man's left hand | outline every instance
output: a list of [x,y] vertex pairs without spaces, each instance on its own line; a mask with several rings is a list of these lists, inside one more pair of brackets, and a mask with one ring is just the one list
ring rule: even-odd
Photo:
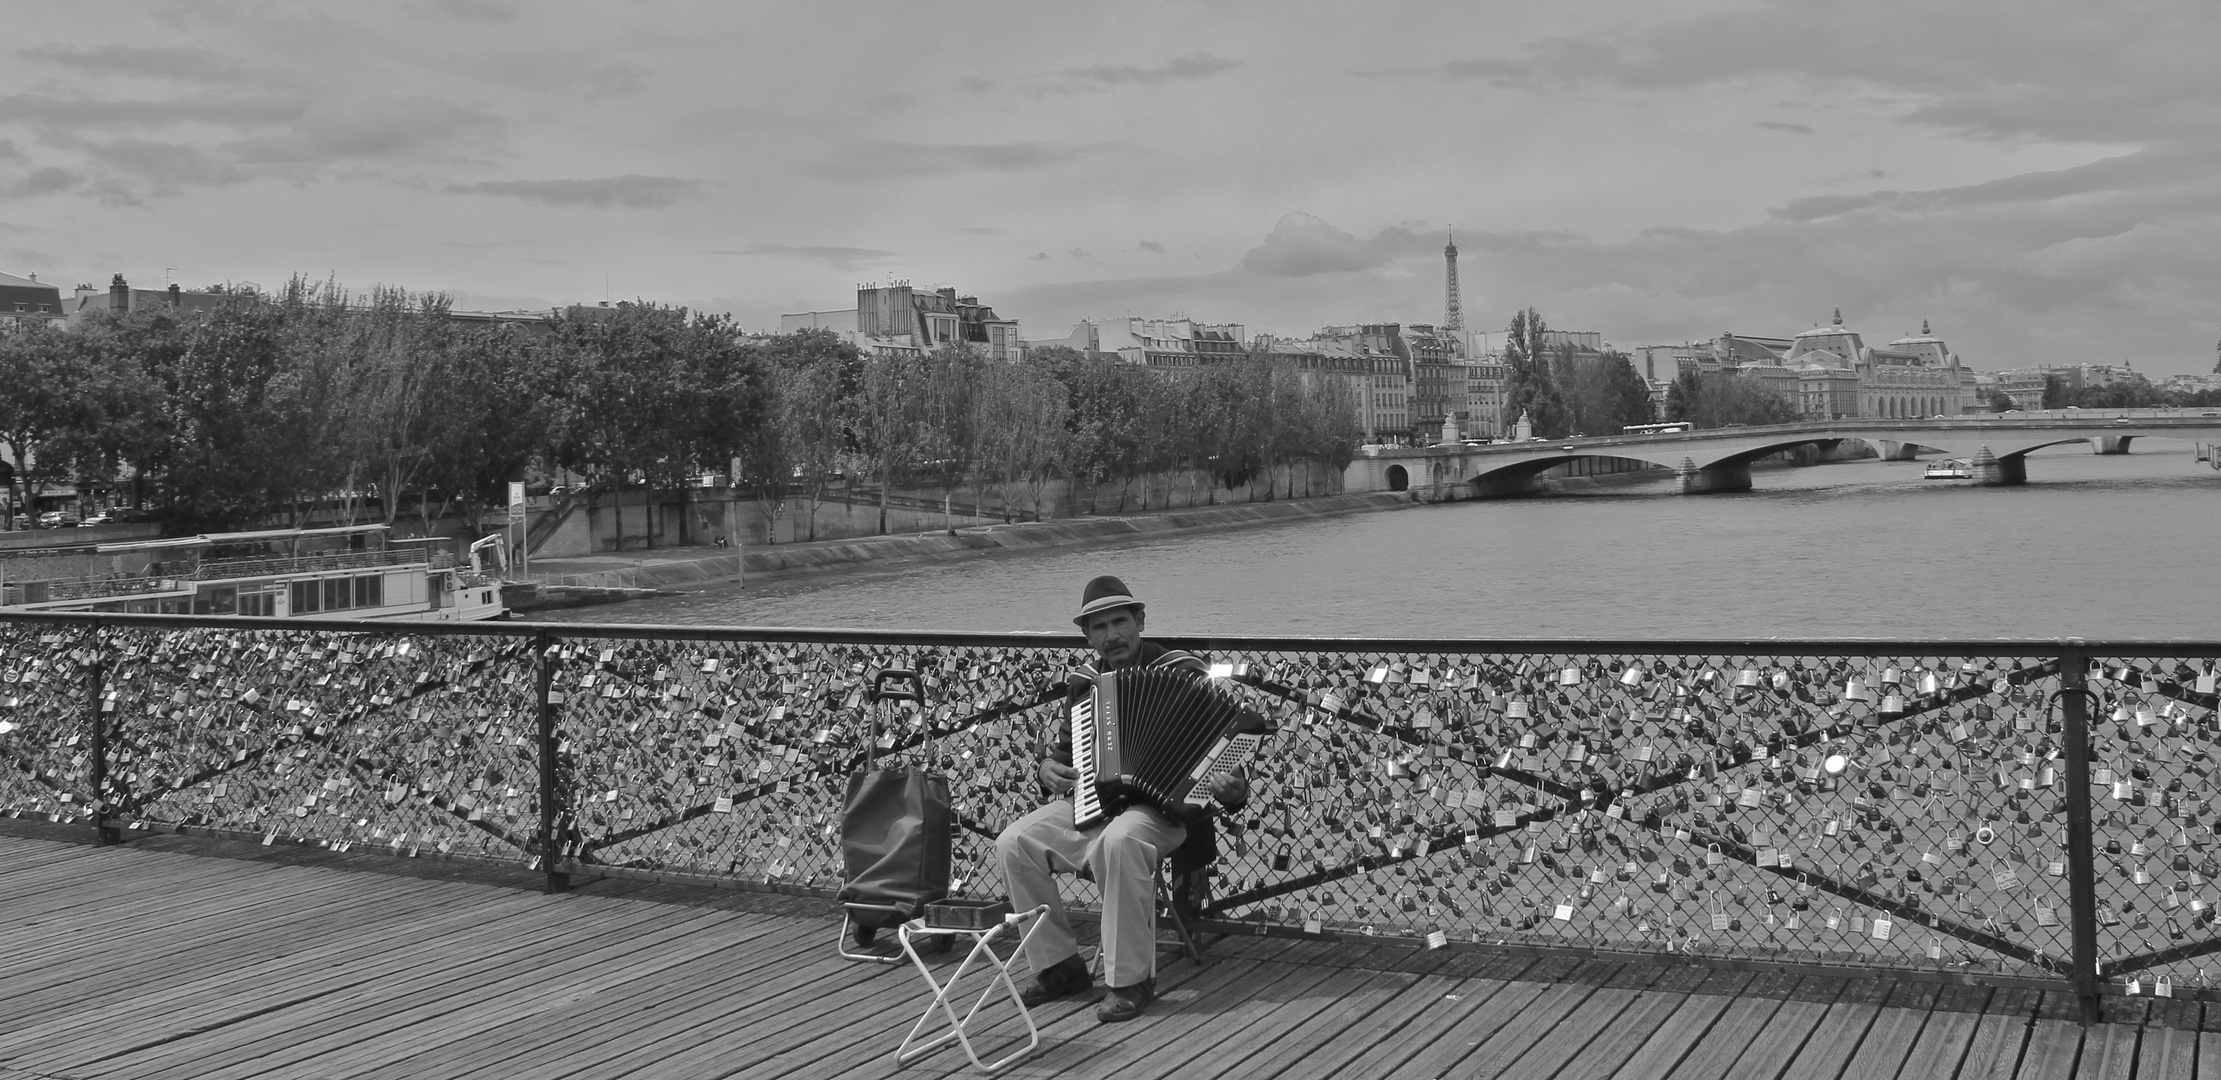
[[1214,781],[1211,787],[1211,795],[1221,806],[1236,807],[1246,804],[1250,795],[1250,789],[1247,780],[1240,776],[1226,776]]

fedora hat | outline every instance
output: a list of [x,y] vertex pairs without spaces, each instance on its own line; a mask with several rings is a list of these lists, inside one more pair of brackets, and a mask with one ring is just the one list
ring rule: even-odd
[[1082,606],[1074,621],[1075,625],[1084,626],[1089,616],[1102,611],[1128,606],[1145,611],[1145,605],[1134,597],[1125,584],[1116,576],[1104,575],[1090,580],[1084,588]]

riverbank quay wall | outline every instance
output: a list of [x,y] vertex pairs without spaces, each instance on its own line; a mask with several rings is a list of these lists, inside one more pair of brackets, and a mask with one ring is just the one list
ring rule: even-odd
[[[2085,998],[2164,987],[2177,996],[2212,996],[2203,974],[2221,944],[2213,782],[2218,642],[1546,641],[1166,638],[1212,657],[1217,678],[1277,725],[1254,771],[1255,798],[1224,821],[1204,926],[1217,932],[1609,956],[1662,954],[1729,967],[1884,969],[1910,979],[2072,988]],[[959,821],[953,892],[982,899],[1003,894],[991,837],[1040,801],[1031,746],[1058,709],[1080,642],[1054,636],[512,624],[291,623],[211,617],[8,615],[0,629],[0,813],[81,827],[102,844],[168,831],[531,868],[553,892],[584,876],[683,881],[831,898],[841,882],[839,823],[845,780],[869,759],[946,775]],[[875,688],[912,671],[923,702],[873,705]]]
[[1176,470],[1145,474],[1125,482],[1052,479],[1037,485],[966,484],[945,498],[938,488],[905,486],[887,492],[883,531],[880,492],[874,487],[838,485],[813,507],[806,495],[790,494],[770,513],[770,504],[724,485],[649,492],[634,490],[531,500],[526,512],[534,556],[567,557],[656,546],[705,543],[720,535],[735,543],[751,546],[903,535],[1013,523],[1279,502],[1343,494],[1341,472],[1319,462],[1297,462],[1273,467],[1268,478],[1228,488],[1206,470]]

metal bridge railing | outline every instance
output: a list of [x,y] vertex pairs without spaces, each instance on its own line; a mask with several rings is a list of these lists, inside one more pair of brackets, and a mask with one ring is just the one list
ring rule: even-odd
[[[1250,808],[1223,823],[1209,915],[1225,931],[1686,955],[1726,962],[1885,968],[2000,981],[2065,980],[2092,1002],[2102,990],[2206,994],[2221,946],[2221,839],[2215,832],[2216,644],[2049,642],[1525,642],[1166,638],[1209,655],[1280,728],[1255,770]],[[1001,894],[991,837],[1039,802],[1031,744],[1059,715],[1062,672],[1082,654],[1062,637],[506,624],[268,623],[209,617],[18,615],[0,626],[0,813],[98,821],[112,838],[136,828],[211,829],[288,842],[530,863],[560,888],[569,875],[644,875],[829,895],[840,885],[839,814],[844,778],[864,759],[865,687],[878,668],[921,670],[928,701],[902,714],[877,753],[947,773],[959,814],[958,893]]]

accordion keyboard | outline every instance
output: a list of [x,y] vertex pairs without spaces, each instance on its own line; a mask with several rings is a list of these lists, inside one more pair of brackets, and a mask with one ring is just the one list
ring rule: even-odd
[[1098,774],[1095,732],[1096,715],[1092,700],[1084,697],[1072,703],[1071,714],[1073,764],[1078,773],[1078,780],[1073,792],[1075,825],[1085,827],[1105,817],[1101,796],[1095,782]]

